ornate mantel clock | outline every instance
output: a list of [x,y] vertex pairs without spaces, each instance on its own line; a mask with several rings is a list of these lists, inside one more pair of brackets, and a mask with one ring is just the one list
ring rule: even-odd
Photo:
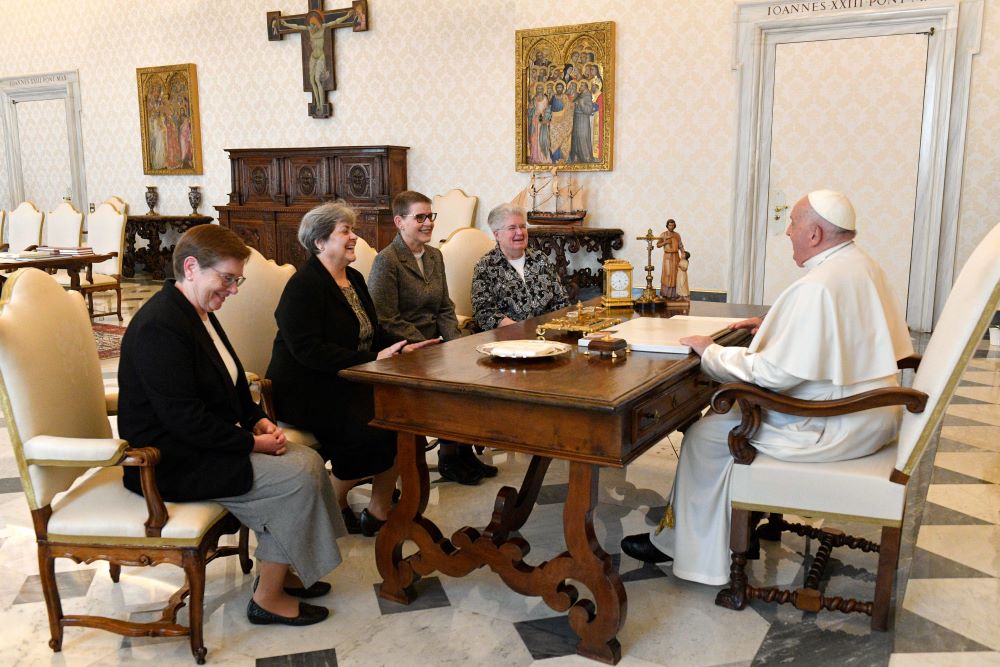
[[606,308],[625,307],[631,308],[633,304],[632,291],[632,277],[633,267],[628,261],[617,259],[605,260],[603,267],[604,275],[604,286],[601,302]]

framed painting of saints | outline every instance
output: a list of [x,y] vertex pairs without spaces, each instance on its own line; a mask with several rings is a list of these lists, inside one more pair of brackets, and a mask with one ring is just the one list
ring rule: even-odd
[[516,77],[515,118],[518,171],[537,171],[557,168],[561,171],[603,171],[613,169],[615,74],[615,22],[593,23],[516,31],[515,42]]
[[175,65],[137,69],[137,81],[144,174],[169,175],[203,174],[196,69],[194,64]]

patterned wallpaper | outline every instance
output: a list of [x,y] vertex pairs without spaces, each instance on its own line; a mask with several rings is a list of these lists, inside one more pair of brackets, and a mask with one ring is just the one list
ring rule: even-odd
[[[845,39],[780,45],[777,50],[771,156],[770,190],[784,192],[789,208],[801,194],[823,186],[848,193],[858,215],[858,243],[885,268],[901,305],[906,304],[913,223],[927,36],[909,34],[861,39]],[[784,234],[784,223],[769,225],[765,275],[765,301],[769,303],[802,272],[791,259],[790,241]],[[846,75],[830,76],[841,63],[865,63],[865,67],[851,68]]]
[[[730,69],[733,34],[730,0],[434,0],[370,0],[371,29],[365,33],[336,32],[337,90],[330,95],[335,117],[322,121],[307,117],[298,37],[266,41],[265,12],[302,13],[305,0],[178,0],[137,3],[108,0],[68,3],[51,0],[4,0],[0,8],[1,77],[73,69],[80,70],[88,191],[93,202],[118,193],[140,207],[145,184],[159,185],[162,212],[187,212],[187,185],[202,184],[206,211],[228,199],[229,171],[224,147],[391,144],[409,145],[409,184],[431,195],[457,186],[480,197],[479,225],[492,205],[510,199],[529,179],[514,171],[513,38],[516,29],[610,20],[617,22],[616,170],[579,176],[588,189],[593,225],[625,228],[627,240],[622,255],[637,267],[637,279],[645,260],[644,244],[632,239],[650,227],[660,232],[667,217],[674,217],[692,255],[691,282],[694,289],[726,289],[735,131],[735,73]],[[188,62],[198,64],[205,176],[155,177],[142,175],[134,68]],[[1000,151],[1000,69],[995,61],[1000,22],[990,2],[982,53],[974,75],[966,192],[963,200],[962,259],[988,228],[989,202],[1000,200],[996,175]]]
[[65,100],[42,100],[17,104],[19,137],[20,141],[24,196],[35,203],[39,210],[49,212],[62,202],[63,196],[72,191],[72,179],[70,167],[65,105]]

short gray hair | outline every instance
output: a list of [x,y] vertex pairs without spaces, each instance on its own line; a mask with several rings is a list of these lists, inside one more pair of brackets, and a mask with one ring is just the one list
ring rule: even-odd
[[504,203],[497,206],[491,210],[488,216],[488,225],[493,232],[499,231],[510,217],[517,216],[526,221],[526,212],[524,208],[511,203]]
[[342,201],[323,204],[308,211],[303,217],[300,223],[297,236],[300,244],[312,254],[318,254],[317,242],[330,236],[338,223],[347,223],[353,227],[356,222],[356,214],[352,207]]

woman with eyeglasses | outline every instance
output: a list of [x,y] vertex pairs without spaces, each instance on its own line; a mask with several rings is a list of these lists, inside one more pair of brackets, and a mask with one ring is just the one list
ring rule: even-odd
[[[119,395],[118,425],[121,436],[137,446],[155,446],[162,456],[155,470],[157,488],[164,500],[181,502],[211,500],[222,505],[256,533],[259,575],[246,613],[253,624],[309,625],[327,618],[327,608],[298,601],[327,594],[331,585],[320,580],[341,562],[334,529],[336,504],[321,457],[307,447],[286,442],[285,435],[252,400],[243,368],[214,313],[229,297],[237,293],[249,250],[235,233],[217,225],[200,225],[182,234],[175,247],[172,262],[175,276],[135,314],[123,339],[118,375]],[[125,467],[124,485],[134,493],[142,494],[138,468]]]
[[[339,202],[318,206],[304,215],[298,230],[299,243],[310,252],[310,258],[288,281],[275,312],[278,328],[267,373],[273,384],[276,413],[281,420],[312,432],[320,443],[320,455],[331,463],[335,496],[348,529],[357,530],[372,537],[386,520],[397,475],[395,465],[396,433],[368,426],[374,415],[372,387],[352,383],[337,376],[340,369],[418,349],[439,340],[408,344],[407,339],[389,332],[381,325],[361,273],[348,265],[356,259],[356,214],[349,205]],[[357,519],[347,503],[347,493],[359,480],[373,477],[371,501]]]
[[[393,198],[392,207],[397,234],[392,243],[378,253],[368,277],[368,284],[380,322],[388,332],[412,342],[437,339],[448,341],[460,336],[454,305],[449,296],[442,253],[430,244],[436,215],[431,210],[431,200],[420,192],[402,191]],[[471,447],[439,439],[438,470],[442,478],[468,485],[475,485],[484,477],[496,476],[498,468],[482,463],[473,453]]]

